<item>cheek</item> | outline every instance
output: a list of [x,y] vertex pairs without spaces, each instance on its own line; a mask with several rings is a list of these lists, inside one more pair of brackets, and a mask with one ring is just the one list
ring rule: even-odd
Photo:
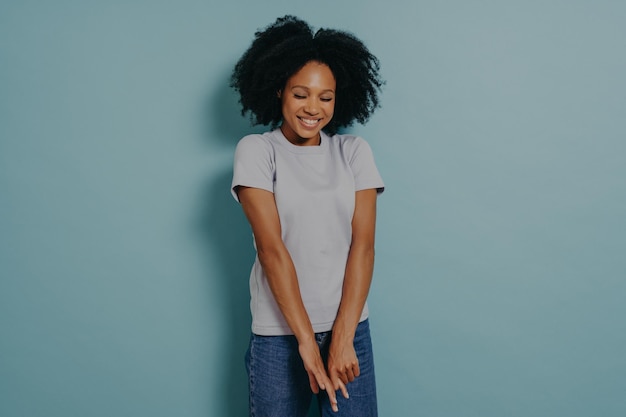
[[330,103],[325,107],[327,114],[332,116],[334,113],[335,108],[335,104],[334,101]]
[[296,112],[298,107],[296,102],[287,99],[283,101],[282,106],[282,110],[283,116],[289,115],[294,113]]
[[288,101],[284,100],[283,99],[281,107],[281,111],[283,118],[285,118],[289,115],[290,111],[290,107]]

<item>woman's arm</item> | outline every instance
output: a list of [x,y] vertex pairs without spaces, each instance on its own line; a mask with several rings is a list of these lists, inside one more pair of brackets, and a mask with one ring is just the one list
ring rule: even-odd
[[355,209],[352,222],[352,241],[348,257],[345,274],[341,301],[336,320],[334,324],[328,361],[328,372],[335,389],[352,381],[360,374],[360,370],[353,343],[354,335],[366,301],[370,286],[373,272],[377,189],[368,189],[356,192]]
[[294,333],[299,345],[299,352],[309,376],[310,385],[313,392],[318,393],[320,388],[327,391],[333,408],[337,408],[335,391],[327,375],[314,334],[310,320],[304,306],[299,287],[295,268],[290,255],[282,240],[280,221],[274,197],[271,192],[260,189],[240,186],[236,190],[245,214],[252,228],[254,234],[258,257],[266,276],[273,295],[290,328]]

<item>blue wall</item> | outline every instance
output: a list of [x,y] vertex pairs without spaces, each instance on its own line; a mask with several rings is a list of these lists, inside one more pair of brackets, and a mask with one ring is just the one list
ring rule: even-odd
[[146,1],[5,1],[0,4],[0,416],[89,416],[245,416],[247,398],[242,360],[249,328],[247,278],[253,255],[250,233],[239,208],[228,193],[233,149],[239,136],[260,130],[241,117],[228,83],[229,71],[256,31],[284,13],[294,13],[319,26],[345,28],[360,35],[381,60],[386,83],[382,108],[367,126],[353,129],[370,141],[387,185],[379,206],[376,276],[370,299],[382,416],[477,417],[528,416],[625,416],[626,398],[626,81],[626,3],[615,1],[347,1]]

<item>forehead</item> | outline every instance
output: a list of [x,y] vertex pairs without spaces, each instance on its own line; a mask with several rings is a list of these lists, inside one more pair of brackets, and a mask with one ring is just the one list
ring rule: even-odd
[[288,79],[287,84],[290,87],[294,87],[298,86],[308,88],[335,89],[336,83],[334,76],[330,68],[325,64],[315,61],[310,61]]

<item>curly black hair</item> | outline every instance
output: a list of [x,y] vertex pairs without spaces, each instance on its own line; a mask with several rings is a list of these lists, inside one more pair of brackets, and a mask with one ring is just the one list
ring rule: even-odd
[[379,105],[378,94],[384,82],[379,75],[379,61],[360,40],[348,32],[329,29],[320,29],[314,33],[311,27],[304,21],[296,17],[288,15],[278,19],[266,28],[256,32],[254,41],[237,63],[232,74],[230,86],[239,92],[243,115],[250,111],[250,118],[253,124],[269,125],[274,129],[282,120],[281,102],[276,93],[283,89],[288,79],[310,61],[315,61],[325,64],[331,69],[336,81],[336,94],[334,116],[324,130],[329,134],[335,134],[339,128],[351,126],[355,120],[362,124],[366,122]]

